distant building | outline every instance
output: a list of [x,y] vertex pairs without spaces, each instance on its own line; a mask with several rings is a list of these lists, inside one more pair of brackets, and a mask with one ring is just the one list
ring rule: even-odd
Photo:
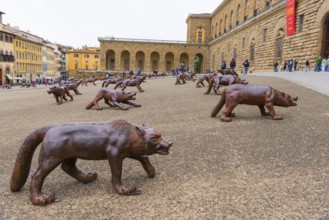
[[24,31],[19,30],[19,28],[15,27],[9,27],[15,35],[14,41],[15,61],[15,76],[17,80],[23,80],[34,81],[38,79],[42,74],[42,52],[43,40],[42,38]]
[[10,29],[7,28],[6,25],[2,24],[2,14],[5,14],[4,13],[0,11],[0,85],[7,83],[9,84],[13,81],[14,73],[14,60],[15,62],[14,53],[14,40],[15,36]]
[[320,55],[328,59],[329,53],[329,7],[328,0],[224,0],[212,13],[190,14],[186,20],[187,26],[187,38],[184,42],[160,40],[131,39],[108,37],[99,37],[101,70],[121,71],[125,69],[136,69],[140,67],[145,71],[168,71],[183,63],[191,69],[202,72],[213,71],[220,67],[223,60],[229,63],[233,57],[236,61],[238,71],[242,69],[244,60],[249,59],[253,71],[273,70],[273,63],[277,60],[280,64],[285,60],[298,59],[301,70],[307,58],[314,67],[314,60]]
[[91,47],[86,47],[86,46],[81,49],[73,50],[67,52],[68,56],[68,61],[69,73],[70,77],[82,77],[86,75],[92,75],[98,71],[100,67],[100,53],[99,48]]

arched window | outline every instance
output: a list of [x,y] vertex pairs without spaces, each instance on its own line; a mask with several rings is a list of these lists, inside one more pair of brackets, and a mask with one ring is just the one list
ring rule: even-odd
[[282,60],[283,48],[283,42],[284,44],[283,38],[284,40],[285,33],[283,29],[279,29],[276,35],[275,44],[276,45],[275,50],[275,55],[276,59],[280,64]]
[[255,41],[253,38],[250,45],[250,61],[253,62],[255,58]]
[[227,24],[227,15],[225,15],[224,24],[224,33],[226,33],[227,29],[226,30]]
[[3,34],[0,33],[0,41],[3,41]]
[[233,57],[236,62],[237,60],[237,52],[236,45],[233,50]]
[[211,34],[214,39],[215,37],[215,33],[216,35],[214,28],[214,26],[212,26],[211,30]]
[[249,2],[249,0],[245,0],[244,11],[243,16],[244,14],[244,21],[246,21],[248,17]]
[[219,28],[219,35],[218,33],[219,37],[222,33],[222,19],[220,19]]
[[233,20],[233,10],[231,10],[230,16],[230,20],[229,29],[232,29],[234,21]]
[[215,30],[215,39],[217,36],[218,25],[216,21]]
[[240,21],[240,19],[241,9],[240,4],[238,4],[236,14],[236,26],[239,25]]
[[253,0],[253,13],[255,17],[258,13],[257,1],[258,2],[257,0]]
[[324,16],[322,25],[322,44],[321,53],[322,57],[323,57],[327,58],[329,55],[329,13],[328,13]]

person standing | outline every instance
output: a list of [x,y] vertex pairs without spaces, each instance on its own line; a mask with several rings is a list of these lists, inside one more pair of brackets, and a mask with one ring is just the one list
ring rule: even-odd
[[326,68],[327,61],[324,57],[324,59],[322,59],[321,64],[322,68],[321,69],[322,72],[325,72]]
[[310,64],[308,59],[307,59],[305,64],[306,68],[306,72],[310,71],[309,70],[309,66]]
[[226,69],[226,63],[224,59],[221,65],[221,69],[224,70]]
[[250,66],[248,59],[246,59],[243,64],[244,68],[244,74],[247,75],[249,66]]
[[297,71],[298,69],[298,62],[295,58],[293,65],[294,63],[294,71]]
[[236,66],[236,62],[235,61],[233,57],[230,63],[230,67],[232,71],[233,70],[234,71]]
[[321,70],[321,65],[322,59],[320,55],[319,58],[317,58],[315,62],[316,64],[315,72],[320,72]]
[[274,64],[274,72],[277,72],[277,68],[278,66],[279,65],[277,61],[275,61]]
[[140,76],[142,72],[140,67],[138,67],[137,71],[137,75]]

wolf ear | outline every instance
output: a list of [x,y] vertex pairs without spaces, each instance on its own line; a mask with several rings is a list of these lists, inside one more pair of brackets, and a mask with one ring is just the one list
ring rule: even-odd
[[142,122],[142,126],[145,128],[149,128],[149,126],[147,124],[143,123]]
[[140,126],[136,126],[136,130],[138,135],[142,138],[143,138],[145,134],[145,130],[141,127]]

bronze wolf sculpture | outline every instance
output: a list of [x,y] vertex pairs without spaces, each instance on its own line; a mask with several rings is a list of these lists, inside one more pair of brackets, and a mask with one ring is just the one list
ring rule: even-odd
[[155,177],[155,169],[148,159],[148,155],[157,154],[165,155],[169,154],[169,149],[172,145],[172,142],[164,140],[159,132],[147,126],[136,126],[124,120],[117,120],[106,123],[69,123],[42,127],[29,134],[24,141],[18,153],[11,178],[10,187],[11,191],[16,192],[20,190],[25,184],[29,174],[32,159],[34,152],[39,144],[42,143],[39,155],[39,165],[36,171],[31,177],[30,196],[31,202],[35,205],[46,205],[55,201],[55,195],[52,193],[46,193],[42,192],[43,183],[48,174],[54,170],[60,164],[63,171],[77,180],[85,184],[95,181],[97,177],[97,173],[93,172],[85,173],[76,166],[77,159],[96,160],[108,160],[112,175],[112,184],[117,193],[121,195],[134,195],[142,193],[133,185],[129,185],[123,184],[121,180],[123,160],[129,158],[139,161],[150,178]]
[[[283,118],[277,115],[274,109],[274,106],[288,107],[298,105],[294,102],[298,100],[298,97],[292,97],[285,93],[275,89],[269,86],[257,86],[247,85],[236,84],[226,87],[223,92],[220,100],[213,110],[212,109],[211,117],[215,117],[222,108],[225,103],[226,107],[221,116],[221,121],[226,122],[230,122],[235,115],[232,111],[239,104],[257,105],[259,108],[262,116],[270,116],[274,120],[282,120]],[[266,106],[269,112],[264,111]]]

